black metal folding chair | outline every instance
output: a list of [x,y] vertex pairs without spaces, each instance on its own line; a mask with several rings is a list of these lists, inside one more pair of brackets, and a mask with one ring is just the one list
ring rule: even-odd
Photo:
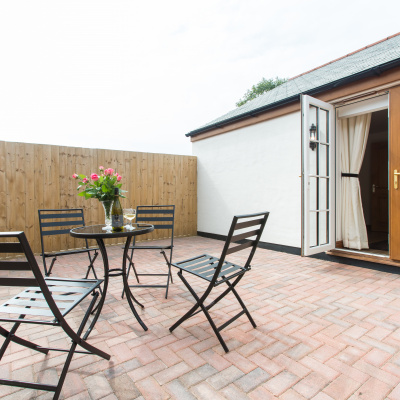
[[[131,287],[145,287],[166,288],[165,298],[167,299],[170,279],[173,284],[171,270],[171,266],[173,249],[174,227],[175,205],[162,205],[158,206],[138,206],[136,210],[136,223],[148,223],[154,225],[154,232],[161,230],[169,230],[170,243],[163,246],[141,245],[136,245],[135,242],[136,237],[133,238],[133,243],[131,247],[131,253],[128,257],[129,263],[127,274],[128,278],[131,267],[133,269],[137,282],[140,283],[139,276],[167,276],[167,283],[164,285],[142,284],[138,285],[128,285]],[[133,255],[135,250],[160,250],[160,254],[163,254],[165,260],[168,267],[168,273],[138,273],[133,262]],[[169,257],[165,254],[169,251]],[[122,291],[122,296],[125,294]]]
[[[82,253],[88,253],[89,265],[85,277],[87,279],[91,269],[95,278],[98,279],[93,265],[98,255],[98,248],[89,248],[87,240],[85,238],[85,248],[55,252],[46,252],[45,248],[47,244],[46,237],[57,235],[68,235],[71,229],[81,226],[85,226],[84,216],[82,207],[75,209],[46,209],[38,210],[39,216],[40,233],[41,237],[42,256],[44,267],[45,275],[50,276],[52,269],[57,258],[59,256]],[[46,260],[48,257],[53,258],[50,265],[49,269],[47,269]],[[92,256],[92,251],[94,251],[94,256]]]
[[[195,305],[169,329],[171,332],[186,320],[200,312],[203,311],[222,346],[227,353],[229,350],[220,333],[223,329],[229,325],[245,313],[255,329],[256,325],[250,314],[236,290],[235,287],[243,277],[245,273],[251,269],[251,263],[270,212],[235,216],[232,222],[220,259],[207,254],[203,254],[171,265],[180,269],[178,275],[190,292],[196,301]],[[219,327],[216,326],[208,311],[214,306],[230,292],[234,294],[242,309],[241,311]],[[187,272],[205,280],[210,283],[204,293],[199,297],[188,282],[183,276],[183,272]],[[245,249],[249,249],[249,254],[246,262],[243,267],[225,260],[226,256]],[[227,289],[208,305],[204,304],[213,289],[223,283],[227,284]],[[236,246],[235,242],[241,242]]]
[[[44,278],[42,274],[27,240],[24,232],[14,232],[6,233],[0,232],[0,257],[7,253],[22,253],[26,257],[11,261],[5,258],[0,260],[0,271],[7,271],[6,277],[0,277],[0,286],[11,287],[23,286],[27,288],[0,306],[0,322],[13,323],[11,329],[0,326],[0,334],[5,340],[0,350],[0,360],[1,360],[9,344],[13,342],[39,352],[46,354],[51,350],[67,352],[68,354],[57,385],[31,382],[25,382],[7,379],[0,379],[0,384],[25,388],[54,392],[54,399],[58,399],[74,353],[93,354],[109,360],[110,355],[91,345],[82,338],[82,333],[99,294],[97,290],[103,281],[96,279],[72,279]],[[46,326],[56,326],[62,328],[72,341],[70,349],[60,349],[43,347],[16,335],[17,330],[21,324],[36,324]],[[66,322],[65,317],[80,304],[89,295],[93,296],[87,305],[83,305],[86,311],[77,330],[75,330]],[[78,345],[84,350],[75,350]],[[14,273],[16,277],[10,277]]]

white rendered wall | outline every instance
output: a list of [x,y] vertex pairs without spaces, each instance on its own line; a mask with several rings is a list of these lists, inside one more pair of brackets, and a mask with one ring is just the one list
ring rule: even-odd
[[198,231],[223,235],[227,235],[233,215],[265,211],[271,212],[261,241],[288,246],[301,247],[301,177],[301,113],[297,112],[203,140],[193,142],[193,153],[198,159]]

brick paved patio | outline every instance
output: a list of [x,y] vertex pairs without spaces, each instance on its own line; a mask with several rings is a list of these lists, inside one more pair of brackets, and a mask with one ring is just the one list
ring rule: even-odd
[[[312,399],[316,400],[367,399],[400,399],[400,284],[399,275],[259,249],[253,261],[253,268],[242,281],[239,290],[258,326],[255,330],[244,315],[222,332],[231,351],[225,354],[202,313],[187,321],[170,334],[168,327],[181,316],[193,301],[174,271],[174,281],[168,299],[164,300],[164,289],[134,289],[137,297],[146,307],[141,314],[150,331],[144,332],[133,317],[126,302],[120,298],[122,285],[119,277],[111,279],[107,298],[102,315],[89,341],[111,354],[110,362],[89,355],[75,355],[62,392],[63,398],[71,400],[96,399],[112,400],[117,399],[236,399]],[[51,381],[60,371],[66,355],[52,352],[45,356],[12,344],[0,364],[0,376],[14,379]],[[224,242],[198,237],[176,239],[174,261],[205,252],[218,255]],[[56,328],[34,327],[20,328],[32,341],[55,347],[67,346],[65,335]],[[87,259],[82,255],[60,258],[54,269],[54,276],[81,276]],[[51,399],[50,393],[0,386],[0,397],[5,400],[36,399]],[[239,308],[233,299],[225,298],[213,311],[218,323]],[[159,254],[141,252],[136,258],[138,267],[156,269],[163,261]],[[109,247],[110,258],[119,264],[122,253],[120,246]],[[202,281],[192,277],[198,289],[206,287]],[[9,297],[12,290],[0,291],[1,299]],[[100,259],[96,263],[99,272],[102,264]]]

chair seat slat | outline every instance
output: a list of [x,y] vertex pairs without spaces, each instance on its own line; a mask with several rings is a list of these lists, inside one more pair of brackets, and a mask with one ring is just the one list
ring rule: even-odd
[[49,309],[47,310],[41,309],[12,307],[4,306],[0,306],[0,313],[17,314],[29,315],[34,316],[39,316],[54,317],[54,314]]
[[100,249],[97,248],[85,248],[81,249],[65,250],[59,252],[55,252],[47,253],[44,254],[44,257],[51,257],[67,255],[72,254],[77,254],[86,252],[91,251],[95,251]]
[[219,259],[211,256],[207,256],[207,257],[200,258],[193,260],[187,260],[175,265],[179,268],[183,268],[185,269],[192,266],[195,268],[198,266],[205,265],[217,262],[219,261]]
[[[241,268],[233,264],[229,263],[228,264],[224,264],[221,268],[220,272],[218,276],[218,277],[229,274],[236,271]],[[213,276],[215,273],[215,269],[214,271],[210,271],[208,275],[206,276]]]
[[[81,298],[81,294],[74,295],[70,294],[69,294],[67,298],[66,295],[55,295],[53,294],[52,296],[54,300],[66,300],[66,299],[75,301],[80,299]],[[16,297],[24,298],[25,297],[35,299],[44,299],[44,295],[41,293],[35,293],[31,292],[26,294],[27,295],[23,294],[26,292],[21,293]]]
[[213,260],[209,260],[213,262],[211,262],[199,264],[192,266],[185,267],[184,270],[190,272],[194,271],[200,274],[207,276],[210,274],[212,275],[214,274],[219,262],[219,259],[215,258]]
[[82,281],[84,282],[72,280],[72,281],[65,280],[61,280],[54,278],[45,278],[45,280],[49,288],[53,285],[62,285],[71,287],[84,288],[89,288],[93,286],[93,285],[97,283],[97,281]]
[[128,248],[130,249],[139,250],[146,249],[158,250],[157,249],[163,250],[170,249],[173,247],[171,246],[132,246]]
[[[5,304],[10,304],[17,305],[23,307],[30,307],[36,309],[36,308],[49,309],[48,305],[46,301],[28,300],[24,300],[16,298],[14,298],[10,300]],[[62,303],[64,302],[56,302],[56,303],[60,310],[64,309],[71,306],[73,303],[73,301]]]
[[[66,286],[52,286],[54,287],[49,287],[49,290],[52,292],[63,292],[72,293],[70,292],[79,293],[84,293],[88,291],[88,289],[86,288],[73,288]],[[26,290],[33,291],[40,291],[40,288],[36,287],[30,287]]]

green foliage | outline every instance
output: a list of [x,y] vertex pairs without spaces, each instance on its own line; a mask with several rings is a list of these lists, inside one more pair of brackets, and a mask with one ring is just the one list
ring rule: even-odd
[[268,79],[262,78],[262,80],[255,85],[253,85],[251,89],[246,92],[242,99],[239,100],[236,104],[237,107],[239,107],[251,100],[252,100],[264,93],[271,90],[287,81],[287,79],[283,78],[276,77],[275,79]]

